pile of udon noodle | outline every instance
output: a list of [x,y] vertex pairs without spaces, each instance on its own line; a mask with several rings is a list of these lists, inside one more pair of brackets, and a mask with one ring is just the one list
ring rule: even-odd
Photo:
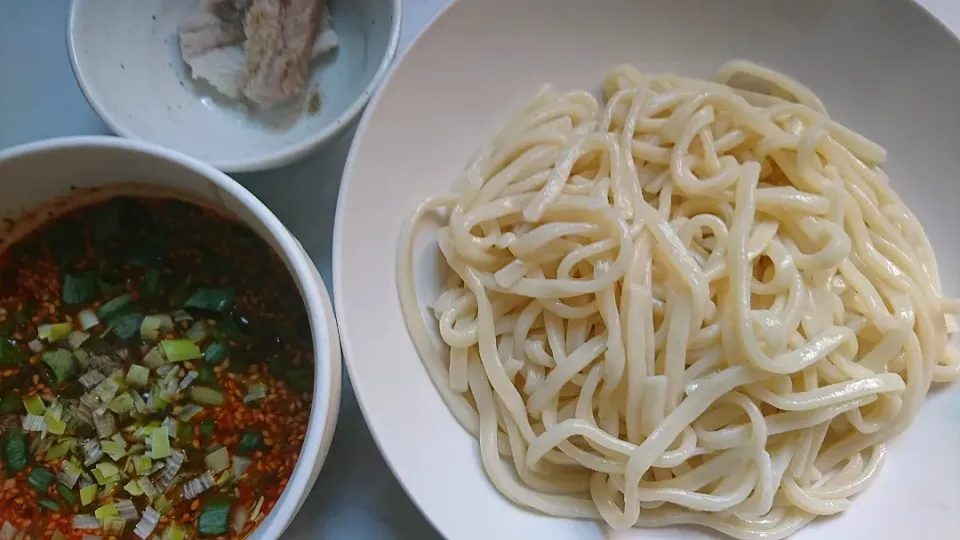
[[[513,502],[555,516],[601,519],[616,528],[696,523],[738,538],[783,538],[819,516],[841,512],[873,481],[884,461],[886,443],[910,425],[932,383],[956,379],[960,358],[950,343],[958,301],[943,298],[934,253],[919,222],[888,184],[885,149],[831,120],[817,97],[802,84],[747,61],[724,64],[713,83],[671,75],[647,76],[628,66],[617,67],[604,79],[604,105],[587,92],[557,93],[546,87],[476,156],[450,194],[421,203],[405,231],[397,270],[407,325],[432,378],[458,420],[479,439],[484,467],[494,485]],[[445,346],[435,346],[413,287],[411,252],[415,225],[427,212],[440,209],[446,221],[436,238],[452,274],[438,298],[428,299]],[[759,90],[755,92],[733,87],[734,78]]]

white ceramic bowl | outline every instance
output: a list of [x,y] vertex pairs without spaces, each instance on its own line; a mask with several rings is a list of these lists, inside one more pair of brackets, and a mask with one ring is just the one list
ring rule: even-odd
[[[417,204],[427,196],[447,194],[471,157],[544,82],[565,89],[599,89],[605,71],[622,62],[635,63],[642,72],[671,72],[709,78],[724,61],[743,57],[781,70],[813,88],[835,119],[879,142],[889,151],[888,171],[893,185],[919,217],[935,247],[946,294],[960,294],[960,252],[957,248],[960,149],[960,42],[918,6],[910,1],[652,0],[458,0],[442,13],[408,50],[368,108],[357,133],[342,183],[335,228],[333,270],[342,344],[353,387],[379,447],[407,492],[443,536],[460,540],[547,538],[555,540],[717,538],[700,528],[612,531],[591,522],[552,518],[517,507],[496,491],[482,470],[476,441],[456,422],[425,371],[403,322],[394,273],[399,229]],[[938,539],[953,536],[960,526],[960,460],[956,459],[960,436],[960,384],[931,393],[910,429],[890,445],[890,459],[872,487],[856,498],[851,509],[835,519],[817,520],[794,538]],[[422,300],[436,299],[439,253],[426,233],[414,250],[416,284]]]
[[191,80],[189,68],[180,59],[177,26],[182,19],[196,8],[200,0],[72,0],[69,15],[67,41],[71,63],[79,85],[91,106],[116,134],[155,143],[189,154],[227,172],[263,170],[292,162],[328,141],[357,116],[388,69],[397,49],[401,20],[401,0],[331,0],[332,25],[341,40],[337,50],[319,59],[311,73],[313,87],[319,87],[322,101],[318,113],[301,115],[292,127],[281,129],[271,127]]
[[314,265],[299,243],[274,215],[253,195],[229,177],[210,166],[190,157],[146,143],[111,137],[78,137],[51,140],[28,144],[0,151],[0,216],[13,219],[71,193],[74,188],[104,188],[108,192],[111,185],[134,182],[149,189],[174,190],[222,211],[248,226],[263,238],[286,264],[301,293],[311,325],[315,355],[314,397],[308,428],[299,460],[278,503],[251,538],[275,540],[290,523],[310,491],[327,455],[336,426],[341,390],[341,359],[336,322],[325,286]]

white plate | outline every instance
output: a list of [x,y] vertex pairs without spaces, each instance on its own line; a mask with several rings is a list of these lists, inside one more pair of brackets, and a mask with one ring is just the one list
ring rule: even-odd
[[[826,0],[796,1],[631,0],[586,2],[574,0],[460,0],[440,16],[410,49],[373,102],[358,131],[341,188],[334,243],[334,285],[344,353],[358,399],[381,450],[411,497],[442,534],[454,539],[711,538],[703,529],[634,530],[614,533],[592,523],[546,517],[512,505],[494,489],[482,471],[477,443],[453,418],[428,377],[408,335],[401,314],[394,275],[398,230],[417,202],[430,195],[446,193],[473,153],[546,81],[563,88],[598,88],[605,70],[620,62],[632,62],[643,71],[673,71],[707,78],[726,59],[745,58],[780,69],[810,86],[822,99],[834,118],[883,144],[890,152],[888,170],[894,184],[923,222],[936,250],[947,294],[960,293],[960,252],[957,248],[960,153],[960,43],[919,7],[907,1]],[[960,386],[930,394],[912,428],[891,446],[891,456],[878,481],[842,517],[817,521],[795,536],[800,539],[827,538],[932,539],[953,536],[960,527]],[[416,251],[418,290],[422,298],[432,298],[438,254],[424,238]]]
[[310,91],[319,94],[320,106],[316,113],[281,115],[245,112],[242,106],[223,97],[205,83],[193,80],[179,53],[178,24],[198,7],[199,0],[72,0],[69,17],[67,41],[71,63],[78,82],[92,108],[118,135],[152,142],[191,155],[228,172],[260,170],[288,164],[325,143],[356,118],[385,74],[396,52],[400,32],[401,0],[333,0],[329,3],[332,27],[339,37],[339,47],[313,61],[310,76]]

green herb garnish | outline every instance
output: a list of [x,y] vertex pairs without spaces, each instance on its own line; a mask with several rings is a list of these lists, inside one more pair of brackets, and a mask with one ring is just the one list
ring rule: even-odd
[[261,447],[263,440],[262,433],[258,431],[246,431],[242,435],[237,448],[236,453],[241,456],[249,456]]
[[198,524],[198,531],[201,535],[210,536],[217,536],[227,534],[229,518],[233,502],[231,499],[221,499],[206,502],[199,517]]
[[37,467],[31,471],[27,479],[29,485],[39,491],[45,492],[54,481],[56,477],[50,472],[43,468]]
[[225,312],[231,309],[233,305],[235,297],[235,290],[232,288],[199,288],[191,295],[184,305],[185,308],[213,312]]
[[75,305],[90,302],[94,297],[96,293],[97,281],[96,273],[92,271],[84,271],[86,272],[69,273],[65,273],[63,278],[62,299],[65,305]]
[[7,471],[10,476],[23,470],[27,464],[27,446],[25,434],[18,430],[9,431],[4,439],[4,459]]

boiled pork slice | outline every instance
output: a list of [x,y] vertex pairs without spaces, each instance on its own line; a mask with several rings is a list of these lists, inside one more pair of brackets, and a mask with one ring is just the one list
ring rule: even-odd
[[180,48],[182,58],[190,68],[194,79],[205,79],[220,92],[227,96],[235,99],[241,97],[245,80],[243,51],[240,46],[245,40],[242,6],[237,4],[232,0],[202,0],[197,10],[185,19],[179,26]]
[[319,33],[325,22],[325,0],[253,0],[244,20],[244,29],[247,39],[244,45],[246,76],[246,82],[243,92],[248,99],[262,107],[272,107],[304,95],[309,85],[309,65]]

